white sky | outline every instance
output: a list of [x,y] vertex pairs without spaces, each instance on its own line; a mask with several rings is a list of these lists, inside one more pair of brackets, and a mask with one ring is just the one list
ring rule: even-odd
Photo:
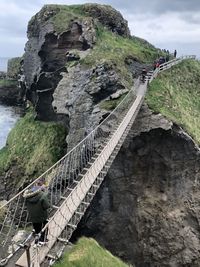
[[[127,20],[132,35],[135,35],[145,39],[156,46],[162,48],[172,50],[177,49],[178,55],[187,54],[197,54],[200,58],[200,0],[103,0],[96,0],[95,3],[108,4],[112,6],[122,13],[123,17]],[[24,46],[26,42],[26,31],[28,22],[33,15],[41,9],[44,4],[81,4],[95,1],[69,0],[0,0],[0,57],[10,57],[21,56],[24,51]]]

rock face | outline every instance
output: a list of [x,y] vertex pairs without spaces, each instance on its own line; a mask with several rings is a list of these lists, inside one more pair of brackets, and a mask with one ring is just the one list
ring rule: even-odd
[[182,130],[159,115],[152,114],[144,105],[133,127],[130,134],[114,162],[104,182],[93,201],[91,206],[84,217],[75,236],[83,235],[92,236],[112,252],[128,262],[133,263],[138,267],[160,267],[199,266],[200,248],[199,234],[200,224],[199,209],[200,199],[199,194],[200,162],[200,150],[188,136]]
[[12,81],[4,79],[4,84],[0,85],[0,104],[2,104],[12,106],[21,105],[22,103],[18,86],[16,81]]
[[[63,78],[58,85],[53,95],[54,98],[53,105],[57,108],[57,112],[68,115],[70,120],[70,125],[67,140],[69,150],[73,147],[79,142],[96,126],[97,126],[107,112],[101,109],[99,103],[103,100],[107,99],[114,93],[118,90],[124,89],[124,87],[119,78],[116,72],[112,67],[112,66],[105,63],[102,63],[93,68],[88,70],[83,68],[79,65],[69,69],[69,73],[63,73]],[[125,89],[123,93],[126,93]]]
[[74,19],[70,23],[66,25],[65,31],[60,33],[55,31],[55,26],[51,20],[60,11],[61,7],[51,6],[45,6],[30,22],[28,28],[28,36],[29,40],[26,45],[26,51],[24,57],[24,69],[26,78],[27,92],[27,99],[31,101],[35,105],[38,119],[47,121],[56,119],[57,115],[54,111],[52,104],[53,99],[52,95],[58,83],[62,79],[61,72],[67,72],[65,64],[72,59],[68,56],[70,48],[77,49],[83,51],[89,48],[92,44],[94,42],[95,36],[93,32],[88,30],[93,22],[90,18],[87,21]]
[[98,21],[99,21],[110,30],[113,32],[117,33],[125,37],[129,37],[130,35],[130,30],[129,30],[127,21],[125,20],[124,19],[121,14],[110,6],[105,5],[89,4],[85,4],[83,8],[86,13],[87,13],[94,18],[98,19]]
[[[66,12],[66,6],[52,5],[44,6],[42,10],[33,17],[29,23],[28,28],[28,41],[26,45],[24,57],[24,72],[26,79],[26,83],[27,89],[26,98],[32,102],[36,108],[38,119],[47,121],[56,119],[58,115],[53,108],[52,104],[53,98],[53,94],[59,82],[62,78],[61,73],[67,73],[66,63],[77,61],[82,58],[78,55],[74,54],[72,50],[83,52],[89,50],[96,41],[96,33],[95,26],[98,21],[100,22],[114,32],[124,36],[129,36],[129,30],[126,22],[121,15],[121,14],[109,6],[93,4],[87,4],[82,6],[82,11],[85,15],[85,17],[71,14],[69,10]],[[66,24],[61,29],[57,18],[59,14],[61,20],[67,20]],[[67,15],[62,15],[65,11]],[[66,18],[71,16],[71,20]]]

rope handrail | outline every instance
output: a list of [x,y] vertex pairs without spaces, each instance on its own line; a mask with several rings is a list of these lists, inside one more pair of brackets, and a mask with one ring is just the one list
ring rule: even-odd
[[[27,232],[23,240],[27,239],[27,235],[30,234],[28,216],[23,195],[24,192],[30,188],[36,183],[41,180],[46,181],[48,185],[47,189],[51,201],[53,214],[46,227],[50,228],[49,235],[52,234],[49,246],[44,247],[49,250],[54,244],[56,240],[65,227],[65,223],[68,225],[76,226],[81,217],[75,216],[75,210],[80,209],[80,205],[84,203],[89,203],[95,194],[120,148],[123,143],[124,138],[126,137],[139,110],[144,98],[145,92],[147,88],[147,82],[141,85],[144,89],[142,95],[136,95],[136,88],[133,87],[115,109],[96,127],[78,144],[50,168],[41,175],[0,208],[0,212],[2,211],[4,219],[0,223],[0,235],[5,236],[1,247],[5,247],[12,243],[18,243],[15,241],[10,241],[15,235],[19,229],[23,227]],[[149,82],[156,77],[158,73],[176,64],[185,59],[192,58],[193,60],[196,56],[186,56],[175,59],[163,64],[152,73]],[[59,221],[54,215],[57,213],[66,217]],[[63,215],[64,211],[61,207],[64,207],[69,210],[68,215]],[[67,239],[68,241],[73,231],[68,229]],[[85,204],[80,213],[83,215],[87,207]],[[53,231],[56,226],[59,230],[55,235]],[[5,256],[0,253],[0,258],[5,258]],[[55,206],[58,207],[58,211],[53,210]],[[32,256],[34,254],[33,247],[31,249]],[[70,207],[74,207],[74,211],[70,210]],[[44,256],[47,251],[42,251]],[[33,260],[36,259],[34,255]]]

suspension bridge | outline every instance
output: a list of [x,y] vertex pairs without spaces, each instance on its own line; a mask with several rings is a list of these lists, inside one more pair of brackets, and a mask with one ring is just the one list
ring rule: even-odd
[[[147,89],[148,82],[150,82],[161,72],[170,68],[186,59],[195,59],[195,56],[183,56],[160,65],[156,70],[148,73],[144,83],[137,80],[134,86],[115,109],[111,112],[107,118],[103,121],[84,139],[49,169],[28,186],[7,202],[0,207],[0,266],[37,267],[44,266],[45,261],[49,265],[60,257],[71,236],[91,202],[102,182],[128,134],[144,100]],[[42,231],[47,233],[47,241],[43,247],[35,246],[31,223],[28,218],[28,214],[23,196],[25,191],[31,188],[41,180],[47,185],[46,188],[51,204],[50,217],[48,222],[45,226]]]

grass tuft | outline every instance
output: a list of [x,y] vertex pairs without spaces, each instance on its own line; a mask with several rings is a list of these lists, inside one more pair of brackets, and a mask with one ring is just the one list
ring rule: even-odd
[[59,8],[59,12],[54,16],[51,19],[52,22],[57,33],[62,33],[62,32],[67,30],[73,20],[82,18],[84,14],[83,7],[82,5],[68,5],[70,6],[62,5],[48,5],[48,7],[50,7]]
[[118,258],[113,256],[110,252],[100,246],[94,239],[88,238],[81,238],[77,243],[70,251],[66,253],[61,261],[54,265],[54,267],[95,267],[129,267],[119,259]]

